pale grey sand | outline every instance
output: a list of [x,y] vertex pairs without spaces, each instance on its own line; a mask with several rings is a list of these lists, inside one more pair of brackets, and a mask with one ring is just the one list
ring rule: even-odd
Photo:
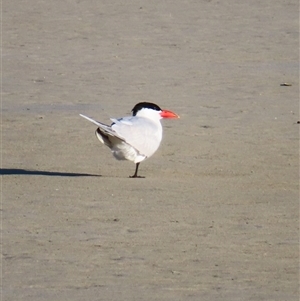
[[[2,286],[2,297],[4,301],[31,300],[123,300],[206,300],[210,301],[295,300],[299,298],[298,250],[299,234],[299,108],[299,36],[298,1],[108,1],[12,1],[3,2],[2,141]],[[135,104],[145,100],[154,102],[179,114],[181,119],[164,122],[164,139],[158,153],[140,165],[140,173],[145,179],[128,179],[134,170],[132,162],[118,162],[94,136],[95,127],[78,116],[79,112],[105,122],[128,113]],[[293,86],[279,86],[288,82]]]

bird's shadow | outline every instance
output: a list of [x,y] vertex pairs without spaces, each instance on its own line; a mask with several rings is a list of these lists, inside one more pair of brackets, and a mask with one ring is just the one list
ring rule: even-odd
[[0,175],[28,175],[47,176],[51,176],[70,177],[101,177],[101,175],[84,173],[74,173],[64,172],[48,171],[34,170],[18,169],[2,168],[4,169],[0,169]]

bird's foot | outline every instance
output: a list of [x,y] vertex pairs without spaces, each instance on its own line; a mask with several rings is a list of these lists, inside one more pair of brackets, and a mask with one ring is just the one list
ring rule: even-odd
[[134,176],[129,176],[129,178],[146,178],[144,176],[132,175]]

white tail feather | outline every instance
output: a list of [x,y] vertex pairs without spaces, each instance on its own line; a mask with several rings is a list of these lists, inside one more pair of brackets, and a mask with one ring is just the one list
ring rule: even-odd
[[101,127],[102,126],[104,125],[94,120],[93,119],[82,114],[79,114],[80,116],[88,120],[96,125]]

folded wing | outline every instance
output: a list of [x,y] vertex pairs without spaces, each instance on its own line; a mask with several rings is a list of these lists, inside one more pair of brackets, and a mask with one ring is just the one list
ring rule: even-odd
[[114,132],[120,137],[123,137],[125,141],[137,150],[141,154],[149,158],[158,148],[160,144],[162,137],[162,128],[160,122],[156,123],[149,119],[134,116],[132,117],[128,117],[117,119],[111,119],[113,123],[111,127]]

